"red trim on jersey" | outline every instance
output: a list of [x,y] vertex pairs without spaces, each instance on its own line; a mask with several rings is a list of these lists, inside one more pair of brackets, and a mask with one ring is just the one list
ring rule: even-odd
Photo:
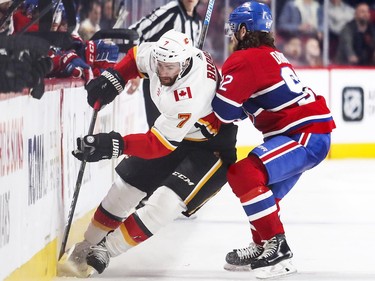
[[138,70],[137,66],[136,61],[137,46],[135,46],[129,50],[124,58],[114,66],[114,69],[119,72],[125,81],[136,78],[137,77],[145,77]]
[[125,147],[124,154],[135,156],[146,159],[150,159],[162,157],[167,155],[173,151],[173,150],[167,143],[163,143],[151,130],[144,134],[132,134],[122,137],[125,143]]

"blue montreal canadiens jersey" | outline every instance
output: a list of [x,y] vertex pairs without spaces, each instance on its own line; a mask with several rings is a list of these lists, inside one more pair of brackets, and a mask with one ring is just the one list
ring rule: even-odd
[[249,117],[257,129],[262,132],[265,138],[281,134],[285,135],[303,132],[316,133],[330,133],[335,126],[332,116],[323,96],[317,95],[310,89],[302,84],[288,60],[278,50],[265,46],[258,48],[251,48],[234,52],[223,65],[222,71],[223,79],[212,104],[216,114],[222,121],[227,123]]

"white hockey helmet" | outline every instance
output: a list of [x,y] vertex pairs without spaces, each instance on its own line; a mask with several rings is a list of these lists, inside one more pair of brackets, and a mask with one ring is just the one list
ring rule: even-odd
[[190,38],[185,34],[172,29],[162,35],[158,41],[156,42],[152,51],[153,57],[155,61],[156,66],[158,62],[173,63],[179,63],[180,67],[180,72],[177,78],[181,78],[183,73],[188,67],[190,63],[191,58],[193,55],[193,46]]
[[172,29],[162,35],[155,45],[153,51],[153,55],[156,60],[162,62],[184,62],[192,56],[192,47],[191,39],[185,34]]

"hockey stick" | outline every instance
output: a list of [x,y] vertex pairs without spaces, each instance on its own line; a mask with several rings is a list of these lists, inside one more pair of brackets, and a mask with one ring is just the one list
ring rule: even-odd
[[118,16],[116,22],[113,27],[114,28],[120,28],[123,24],[126,18],[129,13],[126,9],[124,2],[125,1],[121,1],[120,5],[119,6]]
[[205,18],[203,22],[202,31],[201,31],[197,47],[202,50],[204,44],[208,29],[211,18],[212,13],[213,11],[215,0],[209,0],[207,7]]
[[[82,183],[84,172],[86,166],[87,160],[87,149],[84,153],[83,157],[77,178],[74,192],[69,212],[68,217],[68,221],[65,227],[64,233],[63,236],[58,260],[60,260],[63,255],[64,255],[67,242],[72,222],[75,209],[77,203],[78,197]],[[93,113],[92,116],[88,132],[88,135],[92,135],[93,133],[97,117],[99,111],[101,106],[99,101],[97,101],[94,105]]]

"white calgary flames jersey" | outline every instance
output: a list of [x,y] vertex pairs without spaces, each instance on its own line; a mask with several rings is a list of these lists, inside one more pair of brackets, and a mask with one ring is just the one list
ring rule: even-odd
[[144,43],[137,47],[136,62],[139,72],[146,74],[150,80],[150,90],[152,99],[161,114],[155,122],[154,127],[159,133],[169,141],[174,141],[179,142],[185,139],[196,141],[204,140],[216,134],[220,122],[215,118],[211,104],[212,100],[215,96],[219,75],[212,59],[209,54],[194,47],[194,55],[187,70],[172,86],[162,86],[156,73],[156,67],[152,55],[152,47],[154,43]]

